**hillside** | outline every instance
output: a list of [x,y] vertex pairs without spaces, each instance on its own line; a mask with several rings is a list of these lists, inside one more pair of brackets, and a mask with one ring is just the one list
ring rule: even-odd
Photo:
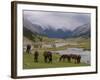
[[36,33],[34,33],[28,29],[24,27],[23,30],[23,35],[30,40],[32,40],[34,42],[38,41],[42,41],[42,37],[44,37]]
[[90,24],[85,24],[83,25],[78,27],[73,31],[72,36],[75,37],[83,37],[87,38],[91,36],[90,29]]

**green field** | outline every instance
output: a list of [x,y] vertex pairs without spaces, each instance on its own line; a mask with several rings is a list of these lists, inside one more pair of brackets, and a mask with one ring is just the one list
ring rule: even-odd
[[[83,48],[85,50],[90,50],[90,39],[80,38],[71,39],[73,38],[69,39],[61,40],[64,41],[68,43],[73,43],[71,42],[78,43],[78,45],[73,45],[71,44],[58,47],[52,48],[54,47],[50,48],[40,48],[38,49],[39,53],[39,60],[38,58],[39,62],[37,63],[35,63],[34,60],[34,51],[36,51],[36,49],[33,49],[32,54],[24,53],[23,54],[23,69],[28,69],[43,68],[49,68],[64,67],[78,67],[87,66],[91,66],[89,64],[79,63],[80,64],[75,64],[74,61],[73,61],[69,63],[67,60],[67,58],[65,62],[61,61],[60,63],[59,60],[60,55],[58,54],[53,54],[53,59],[52,63],[45,63],[44,61],[43,52],[46,50],[50,51],[65,50],[68,48],[74,48],[72,47],[79,48]],[[54,41],[57,39],[54,39],[50,41]]]
[[67,62],[67,59],[64,63],[63,61],[59,62],[58,60],[60,56],[57,54],[53,54],[53,62],[51,63],[46,63],[45,64],[43,55],[42,50],[39,54],[39,62],[37,63],[34,62],[34,56],[35,55],[31,54],[24,53],[24,59],[23,64],[24,64],[23,68],[25,69],[29,69],[40,68],[49,68],[62,67],[69,67],[82,66],[90,66],[87,64],[82,64],[84,63],[76,64],[75,65],[74,61],[70,62],[71,63]]

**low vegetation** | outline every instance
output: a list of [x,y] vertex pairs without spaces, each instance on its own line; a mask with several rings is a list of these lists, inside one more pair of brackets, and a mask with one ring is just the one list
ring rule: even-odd
[[73,60],[70,64],[67,60],[64,62],[63,61],[59,62],[59,60],[58,60],[60,56],[57,54],[53,54],[53,62],[51,63],[46,63],[44,62],[43,51],[39,51],[39,62],[38,63],[34,62],[34,56],[35,55],[31,54],[24,53],[24,57],[23,60],[24,58],[23,65],[24,63],[23,69],[29,69],[42,68],[54,68],[58,67],[56,68],[61,67],[76,67],[80,66],[78,67],[85,66],[89,66],[89,64],[79,63],[81,64],[75,64]]
[[[54,47],[50,48],[38,48],[39,54],[39,62],[37,63],[34,62],[34,51],[36,51],[36,49],[33,49],[32,54],[24,53],[22,54],[24,55],[23,58],[23,66],[24,64],[23,68],[26,69],[42,68],[47,68],[62,67],[72,67],[85,66],[89,66],[89,64],[82,63],[76,64],[75,64],[73,60],[70,64],[67,60],[65,62],[61,61],[60,63],[59,60],[60,55],[58,54],[53,54],[53,62],[51,63],[45,63],[44,60],[43,53],[45,50],[54,51],[60,50],[64,50],[68,48],[72,48],[70,47],[74,48],[72,47],[79,48],[83,48],[85,50],[90,50],[90,39],[88,38],[73,38],[75,39],[69,38],[71,39],[64,39],[63,41],[61,38],[60,41],[62,41],[70,44],[58,47],[52,48]],[[44,39],[46,39],[45,42],[47,42],[51,40],[51,42],[54,41],[56,41],[60,39],[52,39],[46,38]],[[69,43],[77,43],[77,45],[73,45]]]

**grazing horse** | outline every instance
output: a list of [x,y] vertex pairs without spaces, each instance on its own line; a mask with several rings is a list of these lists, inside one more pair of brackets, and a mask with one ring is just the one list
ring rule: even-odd
[[74,54],[63,54],[65,55],[61,55],[61,58],[60,56],[59,61],[63,60],[64,62],[67,57],[68,62],[72,62],[71,61],[72,58],[75,62],[76,65],[76,63],[79,64],[80,63],[81,57],[80,55]]
[[37,51],[35,51],[34,56],[34,62],[38,62],[38,60],[39,52]]
[[61,60],[65,61],[66,57],[69,63],[71,60],[71,56],[67,54],[63,54],[65,55],[61,55],[61,58],[60,56],[59,61],[63,61]]
[[71,58],[75,60],[75,63],[79,64],[81,59],[81,56],[77,54],[71,54],[71,56],[70,54]]
[[44,61],[45,63],[49,63],[52,62],[52,53],[49,51],[45,51],[43,55],[44,57]]
[[27,46],[26,53],[30,54],[31,52],[31,45],[28,44]]

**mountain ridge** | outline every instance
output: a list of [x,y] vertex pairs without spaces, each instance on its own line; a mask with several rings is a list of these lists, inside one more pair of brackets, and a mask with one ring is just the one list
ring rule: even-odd
[[47,25],[47,28],[43,29],[42,27],[43,26],[37,23],[34,23],[34,24],[27,20],[24,20],[24,27],[30,32],[32,33],[30,34],[34,34],[35,33],[40,35],[44,35],[50,38],[64,38],[77,37],[86,37],[86,38],[91,36],[90,31],[90,24],[89,23],[79,26],[75,29],[73,30],[65,29],[65,30],[60,28],[56,29],[51,28],[51,25]]

